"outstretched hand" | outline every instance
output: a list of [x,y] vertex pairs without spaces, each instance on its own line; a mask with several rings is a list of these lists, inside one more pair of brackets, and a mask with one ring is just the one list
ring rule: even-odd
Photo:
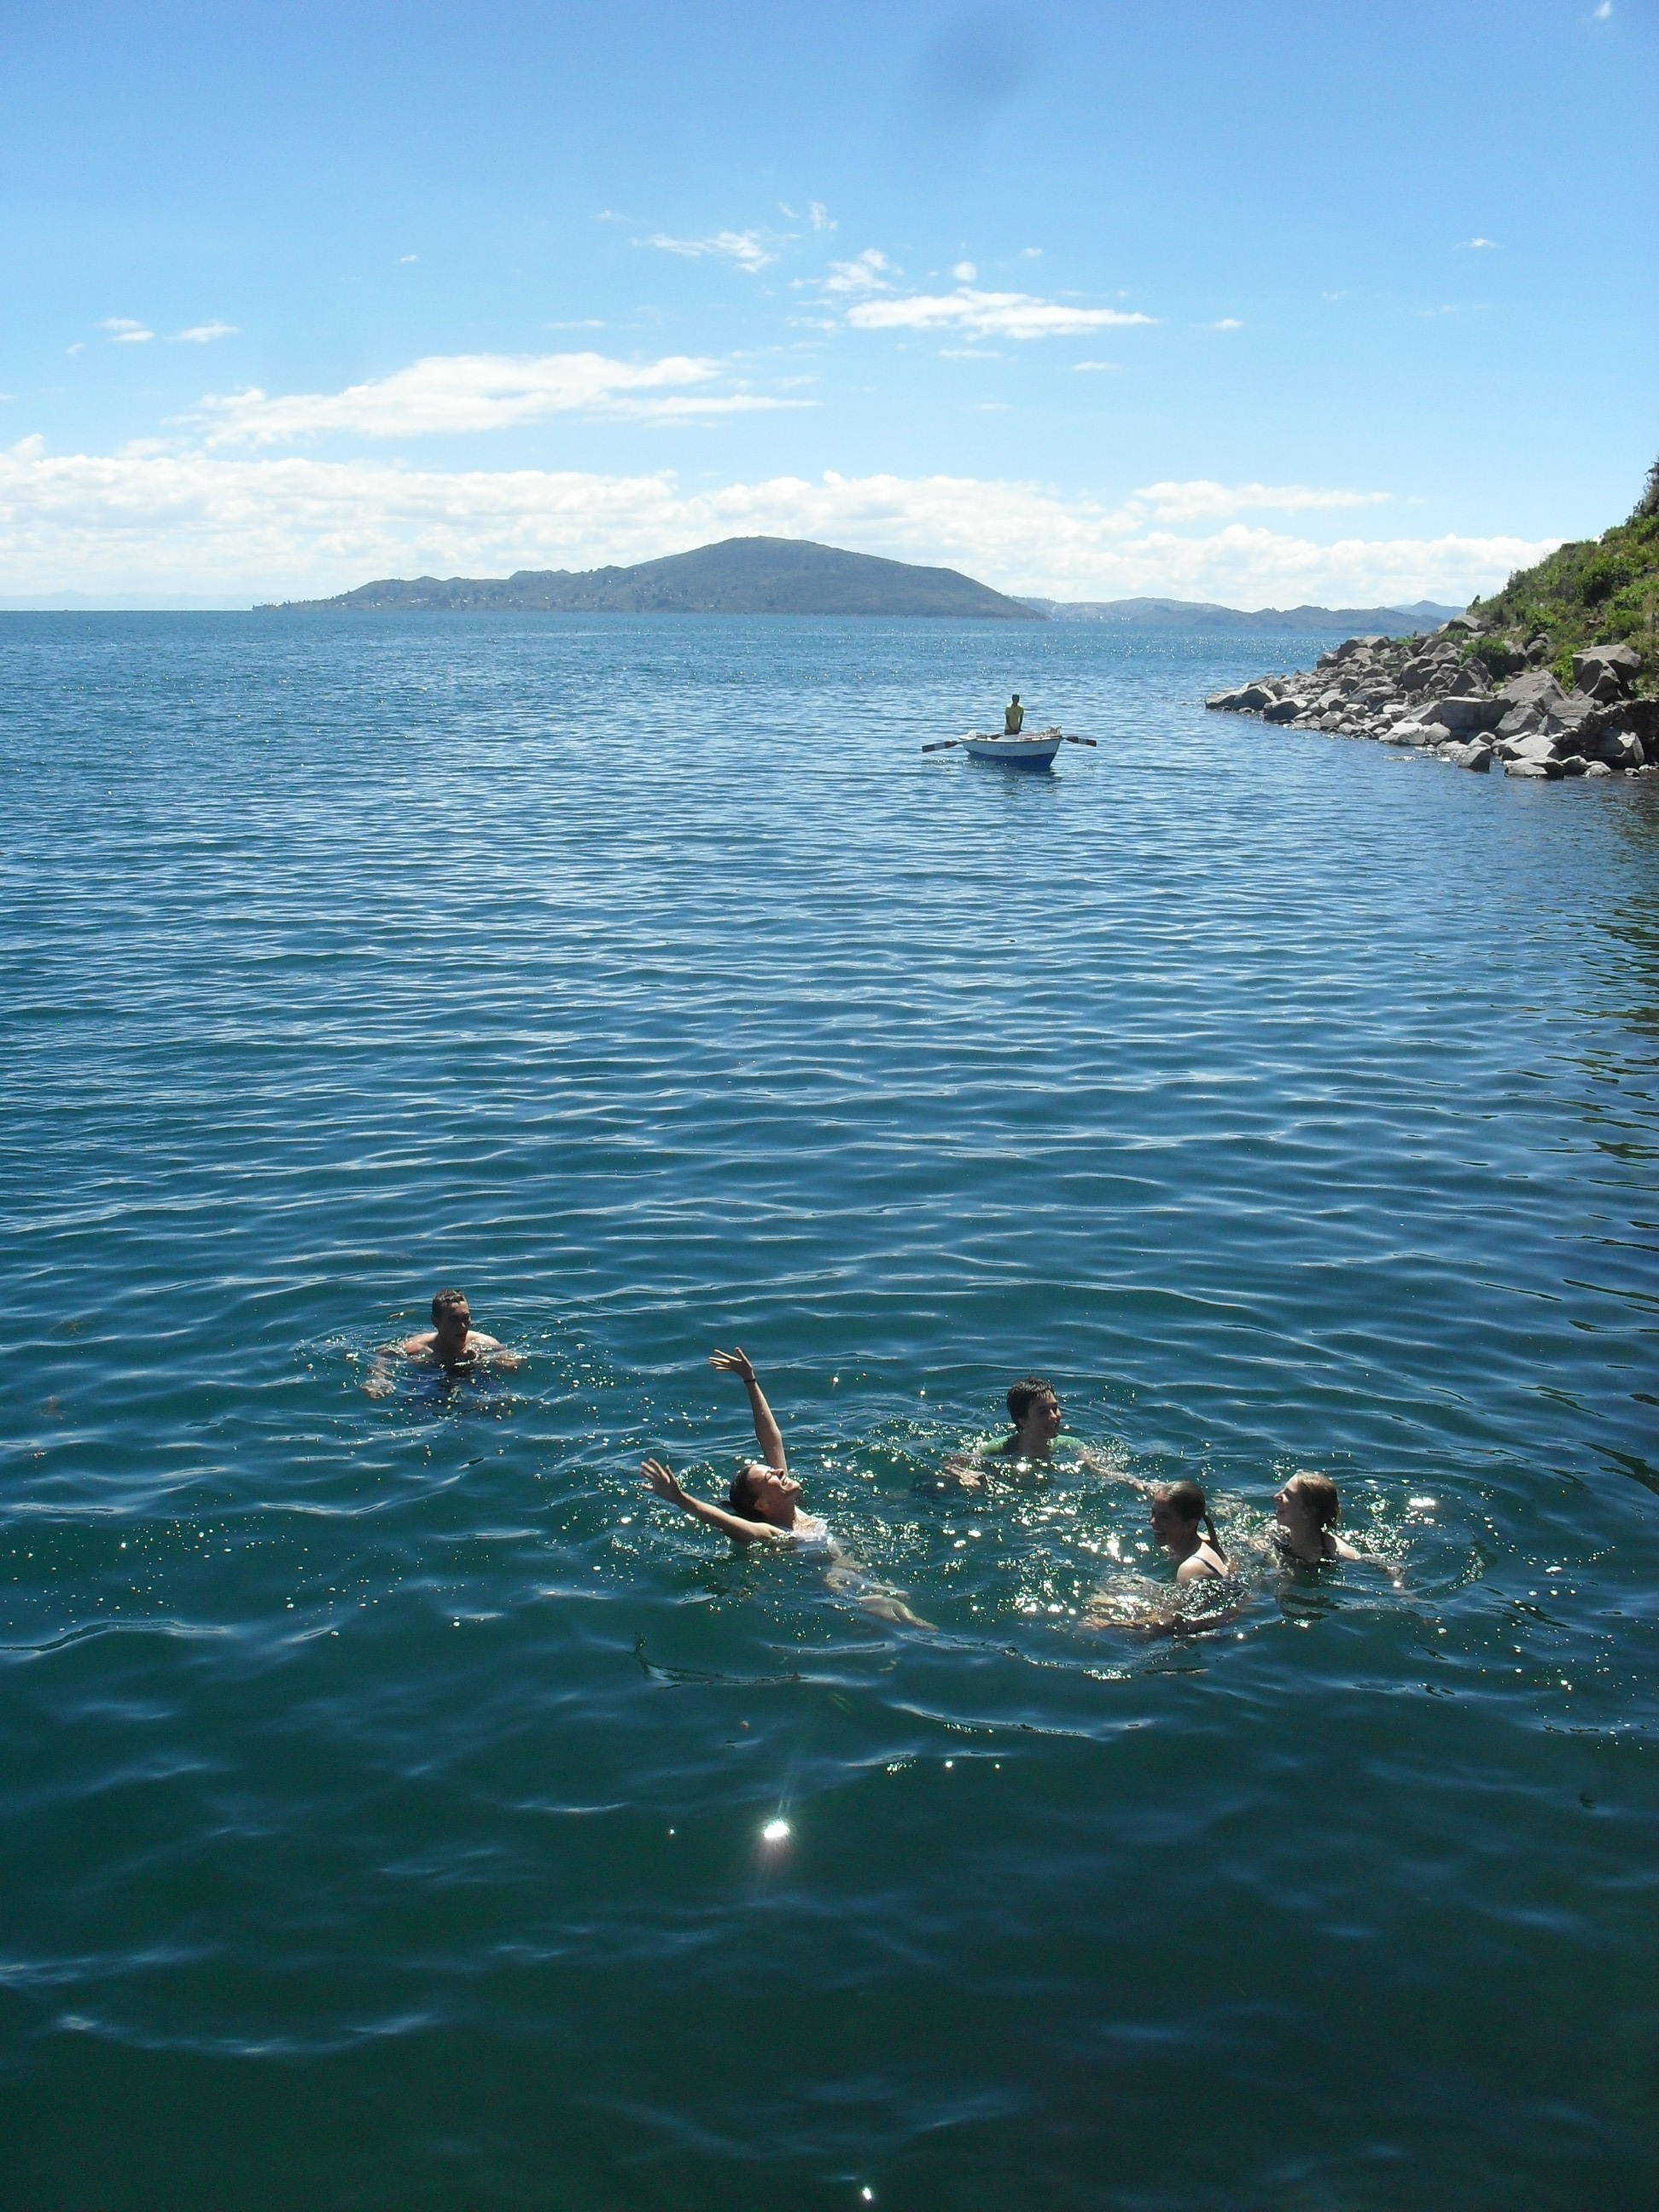
[[669,1502],[683,1506],[686,1501],[686,1495],[678,1479],[666,1464],[647,1457],[642,1463],[641,1472],[645,1480],[656,1494]]
[[752,1363],[741,1349],[738,1348],[729,1352],[717,1350],[711,1353],[708,1363],[718,1371],[735,1373],[746,1383],[755,1382],[756,1375]]

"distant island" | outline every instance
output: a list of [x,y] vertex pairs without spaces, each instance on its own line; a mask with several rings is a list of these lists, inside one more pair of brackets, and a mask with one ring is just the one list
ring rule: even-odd
[[949,568],[922,567],[796,540],[757,537],[738,538],[629,567],[608,567],[586,572],[520,571],[506,579],[385,580],[327,599],[283,603],[278,611],[523,611],[896,617],[1031,622],[1046,618],[1041,611]]
[[1248,611],[1213,604],[1145,597],[1103,602],[1067,602],[1028,597],[1024,603],[1054,620],[1091,622],[1127,628],[1235,632],[1307,632],[1334,629],[1352,632],[1422,630],[1449,619],[1462,610],[1423,600],[1407,606],[1338,608],[1304,605],[1288,610],[1267,609]]

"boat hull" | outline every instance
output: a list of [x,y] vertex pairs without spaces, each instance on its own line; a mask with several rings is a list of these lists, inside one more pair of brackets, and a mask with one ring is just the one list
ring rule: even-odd
[[1001,734],[970,732],[959,742],[971,758],[1018,769],[1048,771],[1065,738],[1059,730],[1051,729],[1025,736],[1012,737]]

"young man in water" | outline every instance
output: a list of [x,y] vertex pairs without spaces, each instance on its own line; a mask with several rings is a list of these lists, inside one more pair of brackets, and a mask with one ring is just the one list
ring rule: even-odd
[[1024,1464],[1048,1462],[1062,1425],[1061,1405],[1051,1384],[1036,1376],[1028,1376],[1010,1387],[1006,1397],[1009,1417],[1014,1425],[1012,1432],[1001,1445],[952,1456],[945,1462],[945,1474],[966,1488],[983,1487],[989,1460],[1008,1460]]
[[444,1289],[434,1297],[431,1308],[432,1328],[382,1348],[366,1386],[371,1395],[384,1395],[392,1389],[392,1376],[385,1363],[386,1356],[399,1357],[437,1367],[451,1376],[463,1376],[486,1365],[495,1370],[515,1370],[522,1364],[520,1356],[505,1349],[497,1339],[471,1328],[470,1308],[465,1294],[458,1289]]

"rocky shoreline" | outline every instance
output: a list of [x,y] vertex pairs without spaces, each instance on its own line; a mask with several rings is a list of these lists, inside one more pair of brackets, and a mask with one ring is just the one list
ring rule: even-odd
[[1255,714],[1265,722],[1406,747],[1477,772],[1489,771],[1495,759],[1509,775],[1542,780],[1655,773],[1659,768],[1659,699],[1635,696],[1642,657],[1629,645],[1597,646],[1571,655],[1571,690],[1564,690],[1549,662],[1549,641],[1540,636],[1522,646],[1489,637],[1476,617],[1462,614],[1433,632],[1405,638],[1351,637],[1309,670],[1261,678],[1237,690],[1213,693],[1205,702],[1212,710]]

